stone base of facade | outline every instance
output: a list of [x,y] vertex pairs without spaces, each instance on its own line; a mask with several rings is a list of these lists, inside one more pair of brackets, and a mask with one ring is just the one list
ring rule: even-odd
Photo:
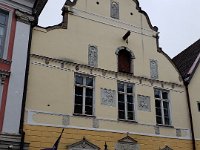
[[[95,131],[79,129],[65,128],[64,133],[63,131],[62,137],[59,144],[59,150],[66,150],[68,146],[69,146],[80,141],[84,138],[91,143],[97,146],[101,149],[104,150],[105,141],[108,147],[108,150],[115,150],[116,148],[117,143],[122,139],[127,136],[127,134],[121,133],[112,132],[104,131],[99,131],[93,130]],[[48,148],[52,147],[55,142],[58,138],[62,130],[62,128],[51,127],[43,126],[36,126],[26,125],[24,126],[25,136],[25,141],[26,143],[30,143],[29,148],[29,150],[39,150],[43,148]],[[167,146],[174,150],[192,150],[192,141],[190,140],[179,139],[171,138],[167,138],[154,136],[150,136],[136,135],[128,134],[128,136],[137,141],[140,150],[159,150],[164,148]],[[200,142],[196,144],[198,145],[199,150],[200,148]]]

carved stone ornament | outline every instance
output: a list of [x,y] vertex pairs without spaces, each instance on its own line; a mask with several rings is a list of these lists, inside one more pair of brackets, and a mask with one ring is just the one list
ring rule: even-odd
[[163,147],[165,148],[159,149],[162,150],[174,150],[168,146]]
[[65,124],[66,126],[70,124],[70,116],[63,116],[63,122],[62,120],[64,126]]
[[138,98],[138,110],[151,112],[151,108],[150,97],[148,96],[139,95],[137,96]]
[[160,128],[157,126],[154,127],[155,133],[157,135],[161,134],[160,133]]
[[150,60],[150,71],[151,79],[158,79],[158,67],[157,60]]
[[114,90],[105,89],[101,89],[101,104],[104,105],[115,107],[116,107],[116,91]]
[[99,128],[99,120],[97,119],[93,119],[93,128]]
[[111,12],[111,17],[117,19],[119,19],[119,3],[115,1],[111,0],[111,10],[110,14]]
[[97,67],[97,66],[98,62],[97,64],[98,60],[98,51],[97,46],[91,45],[89,45],[88,52],[88,65],[92,67]]
[[181,129],[176,129],[176,135],[177,137],[181,137],[182,136],[181,133]]
[[128,136],[118,141],[118,143],[116,145],[116,150],[139,150],[139,146],[137,142],[138,141],[136,141],[130,137]]
[[73,6],[76,5],[77,0],[66,0],[65,5],[69,6]]
[[35,20],[34,17],[26,13],[20,12],[22,11],[17,10],[15,13],[18,21],[20,21],[24,23],[29,24]]
[[100,148],[86,140],[84,137],[83,140],[80,141],[69,146],[66,147],[70,150],[79,150],[80,148],[80,150],[84,149],[89,150],[100,150]]

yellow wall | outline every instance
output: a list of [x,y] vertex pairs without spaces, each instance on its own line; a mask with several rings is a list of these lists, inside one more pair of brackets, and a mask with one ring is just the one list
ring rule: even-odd
[[193,117],[195,137],[198,139],[200,139],[200,129],[199,131],[200,125],[200,117],[199,119],[200,112],[198,110],[197,102],[200,102],[200,97],[199,92],[200,86],[200,82],[199,78],[200,74],[200,67],[199,65],[195,73],[190,82],[189,87],[189,91],[191,104],[191,108]]
[[[101,148],[103,150],[105,142],[107,143],[108,147],[109,150],[114,150],[116,145],[117,141],[127,136],[127,134],[125,133],[106,132],[100,131],[94,131],[75,129],[71,128],[73,129],[66,128],[63,133],[60,142],[59,146],[59,150],[66,150],[66,146],[68,146],[77,142],[81,141],[84,137],[90,142]],[[51,147],[55,142],[59,136],[62,130],[62,128],[56,128],[40,126],[30,126],[26,125],[25,128],[26,133],[25,142],[30,143],[30,147],[29,150],[39,150],[43,148]],[[192,144],[190,140],[181,140],[168,138],[164,138],[149,136],[144,136],[129,134],[129,136],[138,142],[140,149],[141,150],[159,150],[159,148],[164,148],[166,145],[170,147],[174,150],[191,150],[192,148]]]

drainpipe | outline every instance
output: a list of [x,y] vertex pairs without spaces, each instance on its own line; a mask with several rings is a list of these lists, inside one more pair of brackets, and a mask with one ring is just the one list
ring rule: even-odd
[[191,129],[192,137],[193,150],[196,150],[196,143],[194,133],[193,120],[191,108],[190,97],[188,88],[189,82],[187,81],[184,82],[186,90],[187,100],[189,112],[189,116]]
[[23,97],[22,101],[21,114],[20,122],[19,133],[22,135],[21,140],[20,146],[20,150],[23,150],[24,146],[24,141],[25,133],[23,129],[24,123],[25,106],[26,104],[27,90],[28,80],[29,70],[30,56],[30,52],[31,46],[32,36],[33,28],[35,24],[34,22],[31,22],[30,27],[29,41],[28,45],[27,56],[26,66],[25,75],[24,86]]

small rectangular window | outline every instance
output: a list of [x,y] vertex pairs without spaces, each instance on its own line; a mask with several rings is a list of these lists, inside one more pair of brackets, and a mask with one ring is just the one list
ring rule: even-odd
[[76,114],[89,115],[93,115],[93,94],[94,86],[93,88],[94,82],[93,84],[94,80],[93,77],[84,75],[77,75],[79,74],[75,75],[75,98],[74,113]]
[[200,113],[200,102],[197,102],[198,110]]
[[135,120],[134,104],[133,89],[133,84],[126,83],[120,82],[118,84],[118,115],[119,119],[124,120]]
[[169,101],[170,103],[169,99],[169,95],[168,91],[159,89],[156,89],[154,90],[155,102],[156,116],[156,120],[157,124],[166,125],[171,125],[170,110]]
[[0,58],[4,57],[3,56],[4,50],[5,52],[4,48],[5,50],[5,45],[6,35],[8,23],[8,13],[4,12],[5,11],[0,10]]

